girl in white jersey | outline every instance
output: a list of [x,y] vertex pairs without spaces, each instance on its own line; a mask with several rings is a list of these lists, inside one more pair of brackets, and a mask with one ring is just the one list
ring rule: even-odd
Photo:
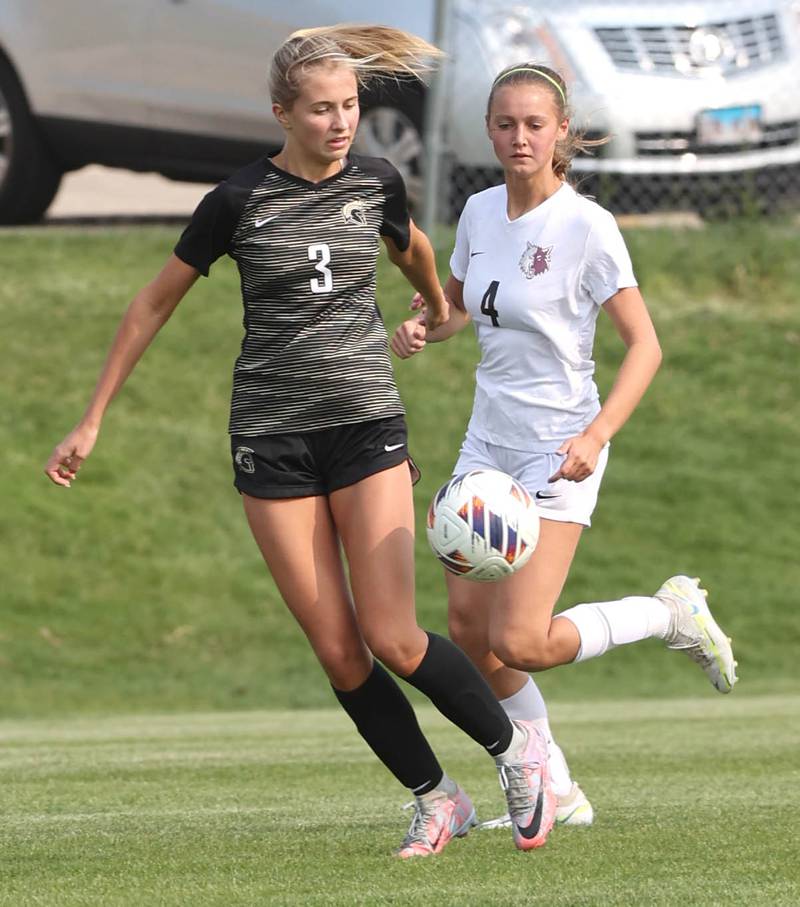
[[[416,813],[398,853],[402,858],[437,854],[453,837],[465,835],[477,820],[468,795],[443,772],[399,686],[376,658],[423,693],[495,759],[512,813],[514,842],[523,850],[543,845],[554,820],[555,799],[549,782],[545,738],[534,726],[511,721],[474,665],[451,641],[421,630],[415,618],[411,476],[402,406],[393,377],[386,335],[375,302],[375,271],[380,237],[392,261],[430,302],[430,325],[443,322],[447,307],[435,272],[431,245],[409,219],[402,180],[388,162],[349,154],[358,121],[358,82],[387,73],[415,76],[437,49],[404,32],[381,27],[341,26],[296,32],[274,55],[270,77],[273,111],[287,134],[281,151],[239,170],[204,198],[160,274],[134,298],[125,315],[84,417],[51,454],[45,473],[58,485],[69,486],[94,446],[104,412],[142,354],[192,285],[223,254],[230,254],[240,270],[246,334],[235,366],[230,426],[234,476],[253,535],[289,609],[307,637],[340,702],[378,758],[415,795]],[[339,550],[348,561],[348,583]]]
[[[680,575],[667,580],[654,596],[636,595],[615,601],[581,604],[553,616],[584,526],[589,526],[609,452],[609,442],[633,412],[660,364],[661,354],[655,331],[637,285],[624,241],[611,214],[574,191],[564,178],[580,139],[570,133],[566,85],[552,68],[523,62],[503,70],[492,85],[486,117],[487,131],[505,175],[505,184],[470,196],[460,219],[445,293],[450,303],[449,321],[431,330],[424,311],[403,324],[391,339],[394,352],[404,359],[474,323],[480,349],[473,412],[453,474],[479,468],[503,470],[521,481],[536,499],[541,519],[540,542],[525,568],[496,585],[477,584],[447,573],[450,634],[482,671],[509,714],[537,722],[550,741],[553,784],[563,803],[592,814],[550,735],[544,702],[528,672],[599,656],[614,646],[656,636],[672,648],[685,650],[704,669],[719,692],[729,692],[737,679],[730,644],[711,616],[698,581]],[[603,308],[628,348],[611,391],[601,406],[593,377],[592,352],[596,317]],[[411,307],[423,306],[419,296]]]

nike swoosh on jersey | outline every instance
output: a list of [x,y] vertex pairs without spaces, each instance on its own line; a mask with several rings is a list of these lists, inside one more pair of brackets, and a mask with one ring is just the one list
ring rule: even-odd
[[535,498],[539,500],[546,500],[558,498],[562,495],[557,494],[547,495],[537,491],[535,494]]
[[391,452],[399,449],[403,447],[404,443],[392,445],[384,445],[384,450],[387,452]]
[[477,255],[484,254],[485,254],[485,251],[476,251],[470,253],[470,257],[473,257]]
[[518,825],[517,829],[521,836],[527,839],[531,839],[537,836],[540,829],[543,809],[544,795],[543,788],[540,787],[533,817],[528,826],[524,827]]
[[254,225],[257,229],[268,222],[273,220],[279,215],[272,215],[261,220],[257,220]]

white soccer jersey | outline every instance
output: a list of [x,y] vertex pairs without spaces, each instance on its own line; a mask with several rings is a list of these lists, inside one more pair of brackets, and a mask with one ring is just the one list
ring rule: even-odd
[[490,443],[521,450],[552,453],[566,439],[583,431],[600,409],[592,355],[596,320],[600,306],[622,288],[637,286],[630,258],[612,214],[564,184],[543,203],[513,221],[507,217],[507,191],[503,185],[470,196],[460,219],[450,265],[453,276],[464,283],[464,304],[473,320],[482,356],[476,374],[476,390],[469,431]]

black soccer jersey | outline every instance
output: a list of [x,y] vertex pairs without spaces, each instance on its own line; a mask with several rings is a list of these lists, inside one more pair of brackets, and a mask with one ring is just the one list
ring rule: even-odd
[[177,257],[207,276],[212,263],[226,252],[236,261],[241,277],[245,334],[234,371],[230,434],[255,435],[318,429],[403,414],[390,359],[386,332],[375,301],[376,263],[381,235],[390,237],[402,251],[409,246],[409,220],[404,183],[395,168],[385,160],[352,155],[341,172],[315,184],[281,170],[265,157],[242,169],[204,196],[174,250]]

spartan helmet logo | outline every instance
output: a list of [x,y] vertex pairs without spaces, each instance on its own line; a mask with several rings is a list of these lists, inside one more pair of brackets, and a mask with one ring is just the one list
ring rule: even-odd
[[244,473],[253,474],[255,471],[255,464],[252,456],[254,450],[245,446],[241,446],[236,448],[235,457],[235,464],[238,469]]
[[529,279],[542,274],[549,270],[551,255],[553,246],[544,248],[530,242],[526,242],[526,248],[521,257],[519,263],[520,268],[525,277]]
[[346,224],[355,225],[361,227],[367,227],[367,222],[366,215],[367,205],[365,201],[361,200],[354,200],[345,204],[342,208],[342,215]]

